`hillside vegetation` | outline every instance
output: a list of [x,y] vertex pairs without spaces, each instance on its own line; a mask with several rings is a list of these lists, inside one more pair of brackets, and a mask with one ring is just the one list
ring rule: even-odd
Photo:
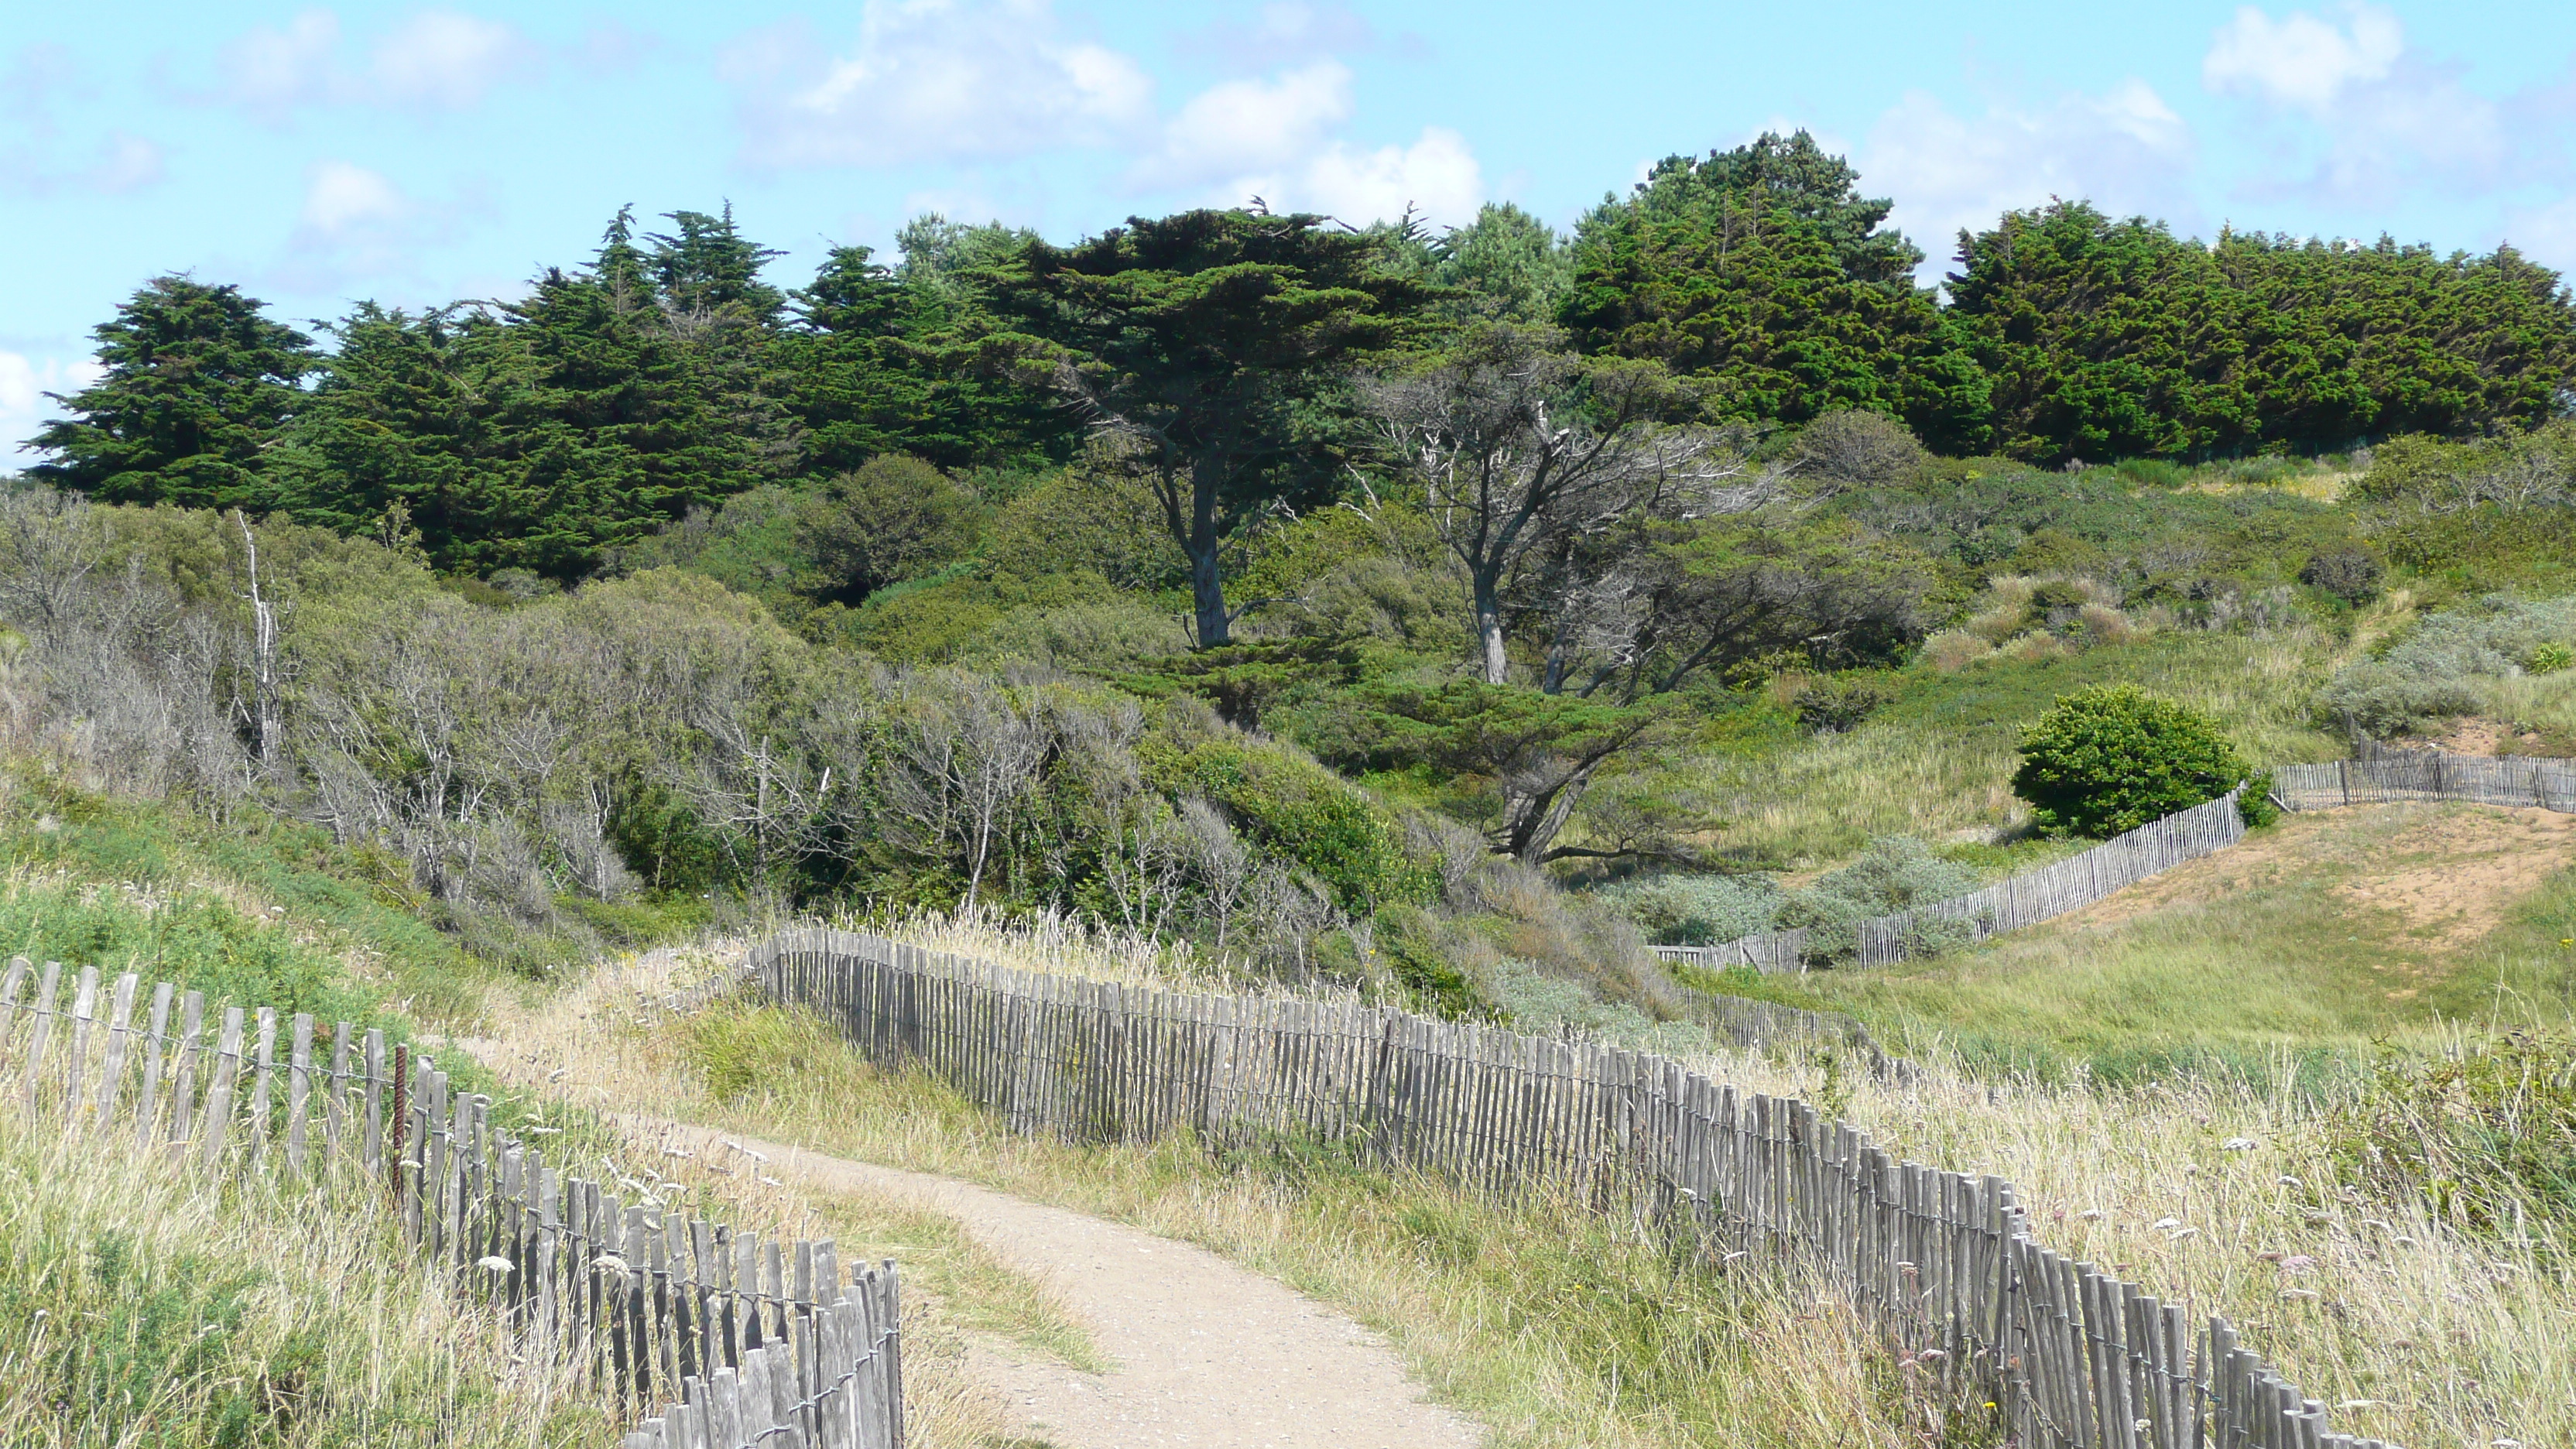
[[[2576,1170],[2576,873],[2551,818],[2448,806],[2297,817],[2075,917],[1875,972],[1846,970],[1853,922],[2071,854],[2124,814],[2016,792],[2035,720],[2097,685],[2197,743],[2191,793],[2368,745],[2576,754],[2576,295],[2527,259],[2228,232],[2209,244],[2064,201],[1971,232],[1939,292],[1852,169],[1803,134],[1665,162],[1562,235],[1506,205],[1444,235],[1247,210],[1142,218],[1076,243],[922,217],[890,265],[846,247],[794,288],[729,213],[618,214],[584,264],[544,269],[517,301],[356,310],[306,336],[219,280],[152,278],[98,330],[100,368],[0,496],[0,949],[155,971],[233,997],[463,1036],[583,1003],[602,1032],[601,961],[817,916],[1200,988],[1338,994],[1707,1058],[1724,995],[1850,1012],[1929,1075],[1861,1086],[1841,1048],[1726,1057],[1724,1072],[1811,1093],[1914,1152],[2010,1172],[2084,1250],[2222,1303],[2316,1391],[2378,1402],[2413,1441],[2564,1438],[2567,1389],[2539,1326],[2564,1310]],[[1652,1287],[1659,1266],[1614,1243],[1549,1257],[1567,1225],[1315,1166],[1009,1149],[936,1095],[853,1071],[790,1022],[761,1016],[708,1026],[790,1045],[822,1089],[651,1021],[621,1048],[701,1104],[1165,1225],[1426,1330],[1425,1363],[1456,1356],[1455,1393],[1554,1442],[1800,1442],[1923,1430],[1948,1413],[1766,1287]],[[1071,1360],[1080,1338],[918,1221],[852,1208],[873,1232],[953,1264],[942,1295]],[[1673,974],[1645,947],[1815,926],[1808,974]],[[1820,1366],[1816,1402],[1767,1398],[1728,1336],[1741,1328]],[[2181,1243],[2135,1204],[2167,1195],[2255,1227]],[[2328,1309],[2259,1256],[2292,1250],[2352,1275]],[[1589,1349],[1534,1306],[1530,1285],[1601,1307]],[[2088,1177],[2085,1157],[2116,1137],[2139,1155]]]

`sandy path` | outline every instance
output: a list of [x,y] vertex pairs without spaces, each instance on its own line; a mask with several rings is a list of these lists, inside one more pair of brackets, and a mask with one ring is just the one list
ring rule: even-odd
[[1481,1444],[1482,1434],[1463,1417],[1425,1403],[1395,1354],[1367,1330],[1278,1283],[1196,1247],[1064,1209],[1035,1204],[952,1179],[872,1165],[697,1127],[628,1117],[624,1124],[641,1136],[710,1153],[728,1141],[768,1155],[767,1170],[815,1184],[901,1198],[951,1217],[1018,1271],[1046,1280],[1088,1325],[1099,1348],[1119,1366],[1095,1376],[1053,1362],[1016,1359],[994,1345],[978,1349],[972,1368],[1001,1392],[1029,1435],[1062,1449],[1139,1449],[1143,1446],[1280,1446],[1285,1449],[1427,1449]]

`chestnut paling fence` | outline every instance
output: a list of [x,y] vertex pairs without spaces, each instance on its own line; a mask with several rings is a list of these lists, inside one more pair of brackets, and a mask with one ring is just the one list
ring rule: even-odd
[[1841,1281],[1892,1345],[1992,1393],[2022,1446],[2075,1449],[2359,1449],[2379,1442],[2327,1431],[2324,1411],[2238,1344],[2234,1330],[2033,1242],[2009,1182],[1903,1162],[1803,1101],[1742,1092],[1664,1058],[1588,1043],[1535,1038],[1352,1003],[1189,995],[1025,972],[840,931],[784,933],[750,952],[743,969],[775,1000],[817,1011],[882,1068],[923,1068],[1019,1130],[1083,1141],[1146,1141],[1185,1128],[1216,1149],[1298,1138],[1335,1142],[1388,1169],[1427,1171],[1493,1193],[1566,1193],[1606,1214],[1657,1225],[1702,1260],[1754,1253],[1815,1264]]
[[899,1278],[892,1263],[843,1271],[830,1241],[783,1243],[685,1217],[642,1188],[634,1202],[547,1164],[541,1150],[495,1124],[488,1096],[451,1089],[449,1075],[378,1030],[208,1002],[198,992],[17,957],[0,976],[0,1110],[96,1141],[117,1134],[158,1157],[154,1171],[281,1174],[398,1214],[405,1241],[506,1317],[532,1361],[546,1354],[568,1391],[604,1393],[640,1419],[624,1449],[899,1449],[903,1439]]
[[[2225,796],[2151,822],[2069,858],[2006,879],[1972,893],[1857,923],[1857,965],[1883,965],[1907,958],[1926,921],[1963,922],[1972,939],[2031,925],[2078,909],[2179,864],[2216,853],[2239,841],[2245,833],[2235,791]],[[1765,973],[1804,971],[1812,958],[1816,932],[1809,927],[1764,933],[1706,947],[1659,946],[1652,949],[1664,960],[1715,969],[1749,966]]]
[[[2084,907],[2172,867],[2225,850],[2245,833],[2232,794],[2144,825],[2071,858],[2012,877],[1967,895],[1860,922],[1855,963],[1864,966],[1888,964],[1911,955],[1924,920],[1964,921],[1974,939],[2048,920]],[[2379,748],[2351,760],[2275,767],[2269,798],[2288,811],[2305,811],[2401,801],[2446,801],[2576,812],[2576,761],[2530,757],[2485,758],[2438,751]],[[1804,928],[1764,933],[1710,946],[1654,946],[1665,961],[1718,969],[1749,966],[1765,973],[1804,971],[1814,956],[1815,932]]]
[[2273,798],[2288,810],[2303,811],[2399,801],[2457,801],[2497,806],[2542,808],[2576,813],[2576,761],[2533,757],[2485,758],[2431,750],[2374,749],[2357,758],[2328,763],[2282,766],[2274,771]]

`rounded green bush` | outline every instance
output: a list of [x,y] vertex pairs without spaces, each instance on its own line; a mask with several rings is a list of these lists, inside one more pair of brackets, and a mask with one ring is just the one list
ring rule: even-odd
[[2092,687],[2062,698],[2023,732],[2020,765],[2012,781],[2015,794],[2031,804],[2041,826],[2086,836],[2112,836],[2221,796],[2254,774],[2213,720],[2196,711],[2128,685]]

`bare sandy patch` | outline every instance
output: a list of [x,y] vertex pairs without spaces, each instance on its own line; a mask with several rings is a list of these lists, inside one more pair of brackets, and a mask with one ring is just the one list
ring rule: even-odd
[[2539,810],[2474,807],[2457,810],[2387,842],[2390,857],[2437,857],[2405,869],[2357,874],[2335,885],[2334,893],[2344,901],[2396,911],[2413,934],[2438,951],[2453,951],[2479,940],[2501,923],[2507,910],[2550,876],[2576,862],[2576,815]]
[[2328,870],[2339,876],[2331,892],[2356,907],[2391,911],[2427,948],[2454,951],[2492,932],[2513,905],[2552,875],[2576,863],[2576,816],[2537,809],[2393,803],[2289,816],[2279,826],[2216,855],[2175,868],[2064,918],[2071,927],[2098,927],[2122,923],[2181,903],[2201,904],[2250,888]]
[[2471,716],[2456,720],[2447,731],[2426,741],[2431,748],[2452,754],[2488,758],[2539,753],[2547,743],[2537,730],[2520,729],[2493,719]]

